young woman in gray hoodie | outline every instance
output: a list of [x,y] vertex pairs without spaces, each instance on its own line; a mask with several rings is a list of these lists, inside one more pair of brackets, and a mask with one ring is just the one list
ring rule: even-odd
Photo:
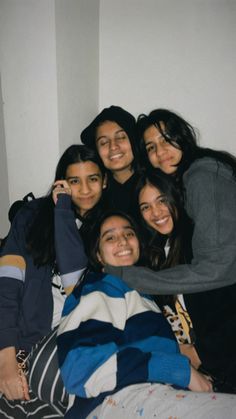
[[[236,349],[235,327],[236,321],[236,311],[232,309],[236,304],[236,159],[228,153],[197,146],[197,137],[193,127],[180,116],[173,112],[163,109],[153,110],[149,115],[140,115],[137,124],[140,141],[140,150],[147,166],[160,170],[175,180],[183,194],[185,210],[193,223],[193,233],[191,243],[193,255],[191,262],[175,266],[156,272],[147,268],[133,267],[113,268],[107,267],[105,271],[121,276],[127,284],[141,292],[152,294],[189,294],[205,292],[205,298],[209,303],[209,311],[203,315],[212,316],[210,291],[214,294],[214,298],[218,300],[219,309],[211,323],[219,337],[218,346],[218,354],[221,346],[229,350],[229,343],[220,338],[219,319],[230,319],[227,328],[227,334],[231,338],[230,345]],[[232,355],[232,359],[227,368],[217,366],[217,374],[220,370],[221,380],[231,384],[235,387],[236,367],[236,358]],[[202,317],[200,304],[195,314]]]

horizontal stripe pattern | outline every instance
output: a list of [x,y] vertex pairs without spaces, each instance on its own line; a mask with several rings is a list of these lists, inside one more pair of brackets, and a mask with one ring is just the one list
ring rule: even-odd
[[[89,273],[85,278],[82,285],[76,288],[71,296],[67,298],[63,312],[62,320],[58,330],[58,347],[59,363],[63,379],[68,392],[84,398],[94,398],[104,393],[111,392],[130,384],[149,381],[151,373],[155,382],[167,376],[171,383],[184,386],[188,383],[190,369],[186,358],[179,354],[178,346],[170,326],[154,302],[149,298],[129,288],[120,279],[110,275]],[[154,358],[156,362],[166,358],[165,362],[161,362],[153,372],[150,361]],[[181,371],[179,377],[176,371],[181,365]],[[173,377],[176,377],[176,381],[172,382]]]
[[7,265],[13,266],[20,269],[21,270],[25,270],[26,266],[26,264],[25,259],[21,256],[14,254],[10,254],[0,257],[0,267],[3,266],[9,266]]
[[0,418],[2,419],[6,418],[7,419],[24,419],[28,418],[39,419],[55,419],[64,417],[64,415],[58,408],[58,411],[54,410],[52,407],[40,400],[29,390],[30,397],[30,401],[14,401],[8,400],[0,394]]
[[73,272],[65,274],[62,274],[60,275],[64,288],[69,288],[67,287],[75,286],[77,283],[79,279],[82,275],[85,269],[84,267],[83,269],[77,270]]
[[22,256],[16,255],[12,254],[14,255],[7,255],[0,257],[0,277],[4,278],[8,277],[11,278],[16,279],[23,282],[25,281],[25,276],[26,264],[25,260]]

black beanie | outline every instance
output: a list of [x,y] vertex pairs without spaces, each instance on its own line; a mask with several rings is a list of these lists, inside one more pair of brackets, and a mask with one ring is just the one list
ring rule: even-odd
[[122,108],[121,107],[112,105],[108,108],[104,108],[90,124],[89,126],[82,131],[81,135],[81,139],[82,143],[91,148],[95,148],[95,142],[96,128],[103,122],[108,121],[112,121],[117,123],[127,134],[129,138],[133,151],[135,153],[136,141],[136,124],[134,116]]

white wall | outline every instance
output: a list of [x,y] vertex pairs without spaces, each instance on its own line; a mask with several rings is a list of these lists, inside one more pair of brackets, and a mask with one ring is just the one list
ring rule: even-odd
[[99,0],[55,0],[56,20],[56,40],[57,62],[58,98],[59,141],[60,147],[60,155],[70,144],[80,142],[80,133],[89,118],[98,111],[99,53]]
[[48,168],[55,165],[58,158],[58,132],[57,109],[57,90],[56,67],[54,11],[53,3],[49,0],[38,1],[36,0],[6,0],[1,3],[1,12],[6,13],[1,23],[1,42],[4,46],[2,50],[2,84],[6,141],[8,164],[9,188],[10,199],[20,198],[25,193],[32,189],[34,191],[36,185],[36,193],[44,193],[48,187]]
[[0,221],[1,233],[0,237],[4,237],[7,231],[6,228],[8,224],[7,219],[8,210],[9,206],[9,199],[8,182],[7,159],[6,154],[5,133],[4,129],[3,106],[2,94],[1,83],[1,76],[0,79],[0,181]]
[[200,130],[202,145],[218,148],[224,148],[236,154],[236,120],[235,116],[236,102],[236,0],[101,0],[100,21],[100,108],[113,104],[121,104],[136,116],[140,113],[149,111],[158,107],[165,107],[180,113]]
[[3,119],[5,134],[1,132],[1,150],[7,149],[0,156],[0,165],[9,174],[0,180],[5,183],[1,188],[1,201],[0,238],[8,232],[7,210],[10,204],[30,191],[39,196],[47,192],[54,177],[55,168],[59,157],[68,145],[79,140],[79,134],[85,123],[87,115],[98,110],[98,54],[99,0],[0,0],[0,55],[3,104]]
[[201,144],[217,148],[224,148],[236,154],[236,119],[234,114],[236,107],[236,24],[236,0],[230,0],[0,0],[0,70],[2,85],[2,102],[0,106],[0,123],[2,118],[3,126],[0,131],[1,196],[0,236],[5,235],[8,228],[6,208],[15,200],[32,190],[38,196],[45,193],[50,185],[59,156],[68,145],[79,140],[79,133],[103,107],[118,103],[136,116],[142,112],[147,112],[156,107],[167,107],[179,112],[199,129],[201,134]]
[[56,61],[55,45],[54,4],[49,0],[40,1],[36,0],[1,0],[1,9],[0,39],[1,45],[1,69],[4,123],[8,173],[10,203],[21,198],[27,193],[32,191],[37,195],[48,192],[49,180],[52,176],[52,169],[57,162],[59,153],[58,140],[57,98]]

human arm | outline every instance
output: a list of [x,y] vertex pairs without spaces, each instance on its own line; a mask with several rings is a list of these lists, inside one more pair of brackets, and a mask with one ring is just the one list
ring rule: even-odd
[[201,363],[201,361],[196,350],[194,345],[192,344],[181,344],[179,345],[180,351],[181,353],[189,358],[190,361],[192,366],[197,369],[200,367]]
[[71,292],[87,265],[87,257],[85,253],[83,243],[78,229],[76,225],[75,215],[71,207],[71,197],[67,194],[58,194],[57,203],[54,210],[55,236],[55,241],[56,259],[63,285],[67,295]]
[[4,250],[0,259],[0,390],[8,399],[21,399],[28,398],[28,387],[26,379],[23,375],[19,383],[19,372],[16,359],[16,348],[19,347],[18,337],[19,333],[19,327],[18,320],[25,277],[25,268],[26,268],[24,236],[25,236],[25,223],[22,215],[17,215],[14,220],[5,245]]
[[236,218],[235,214],[236,202],[236,183],[232,178],[231,173],[222,167],[218,167],[213,160],[201,162],[187,172],[184,178],[186,193],[186,209],[194,224],[194,229],[192,242],[193,258],[191,264],[182,265],[156,272],[144,267],[125,267],[121,268],[105,267],[105,271],[120,277],[130,286],[141,292],[152,294],[165,294],[194,293],[228,286],[236,282]]

